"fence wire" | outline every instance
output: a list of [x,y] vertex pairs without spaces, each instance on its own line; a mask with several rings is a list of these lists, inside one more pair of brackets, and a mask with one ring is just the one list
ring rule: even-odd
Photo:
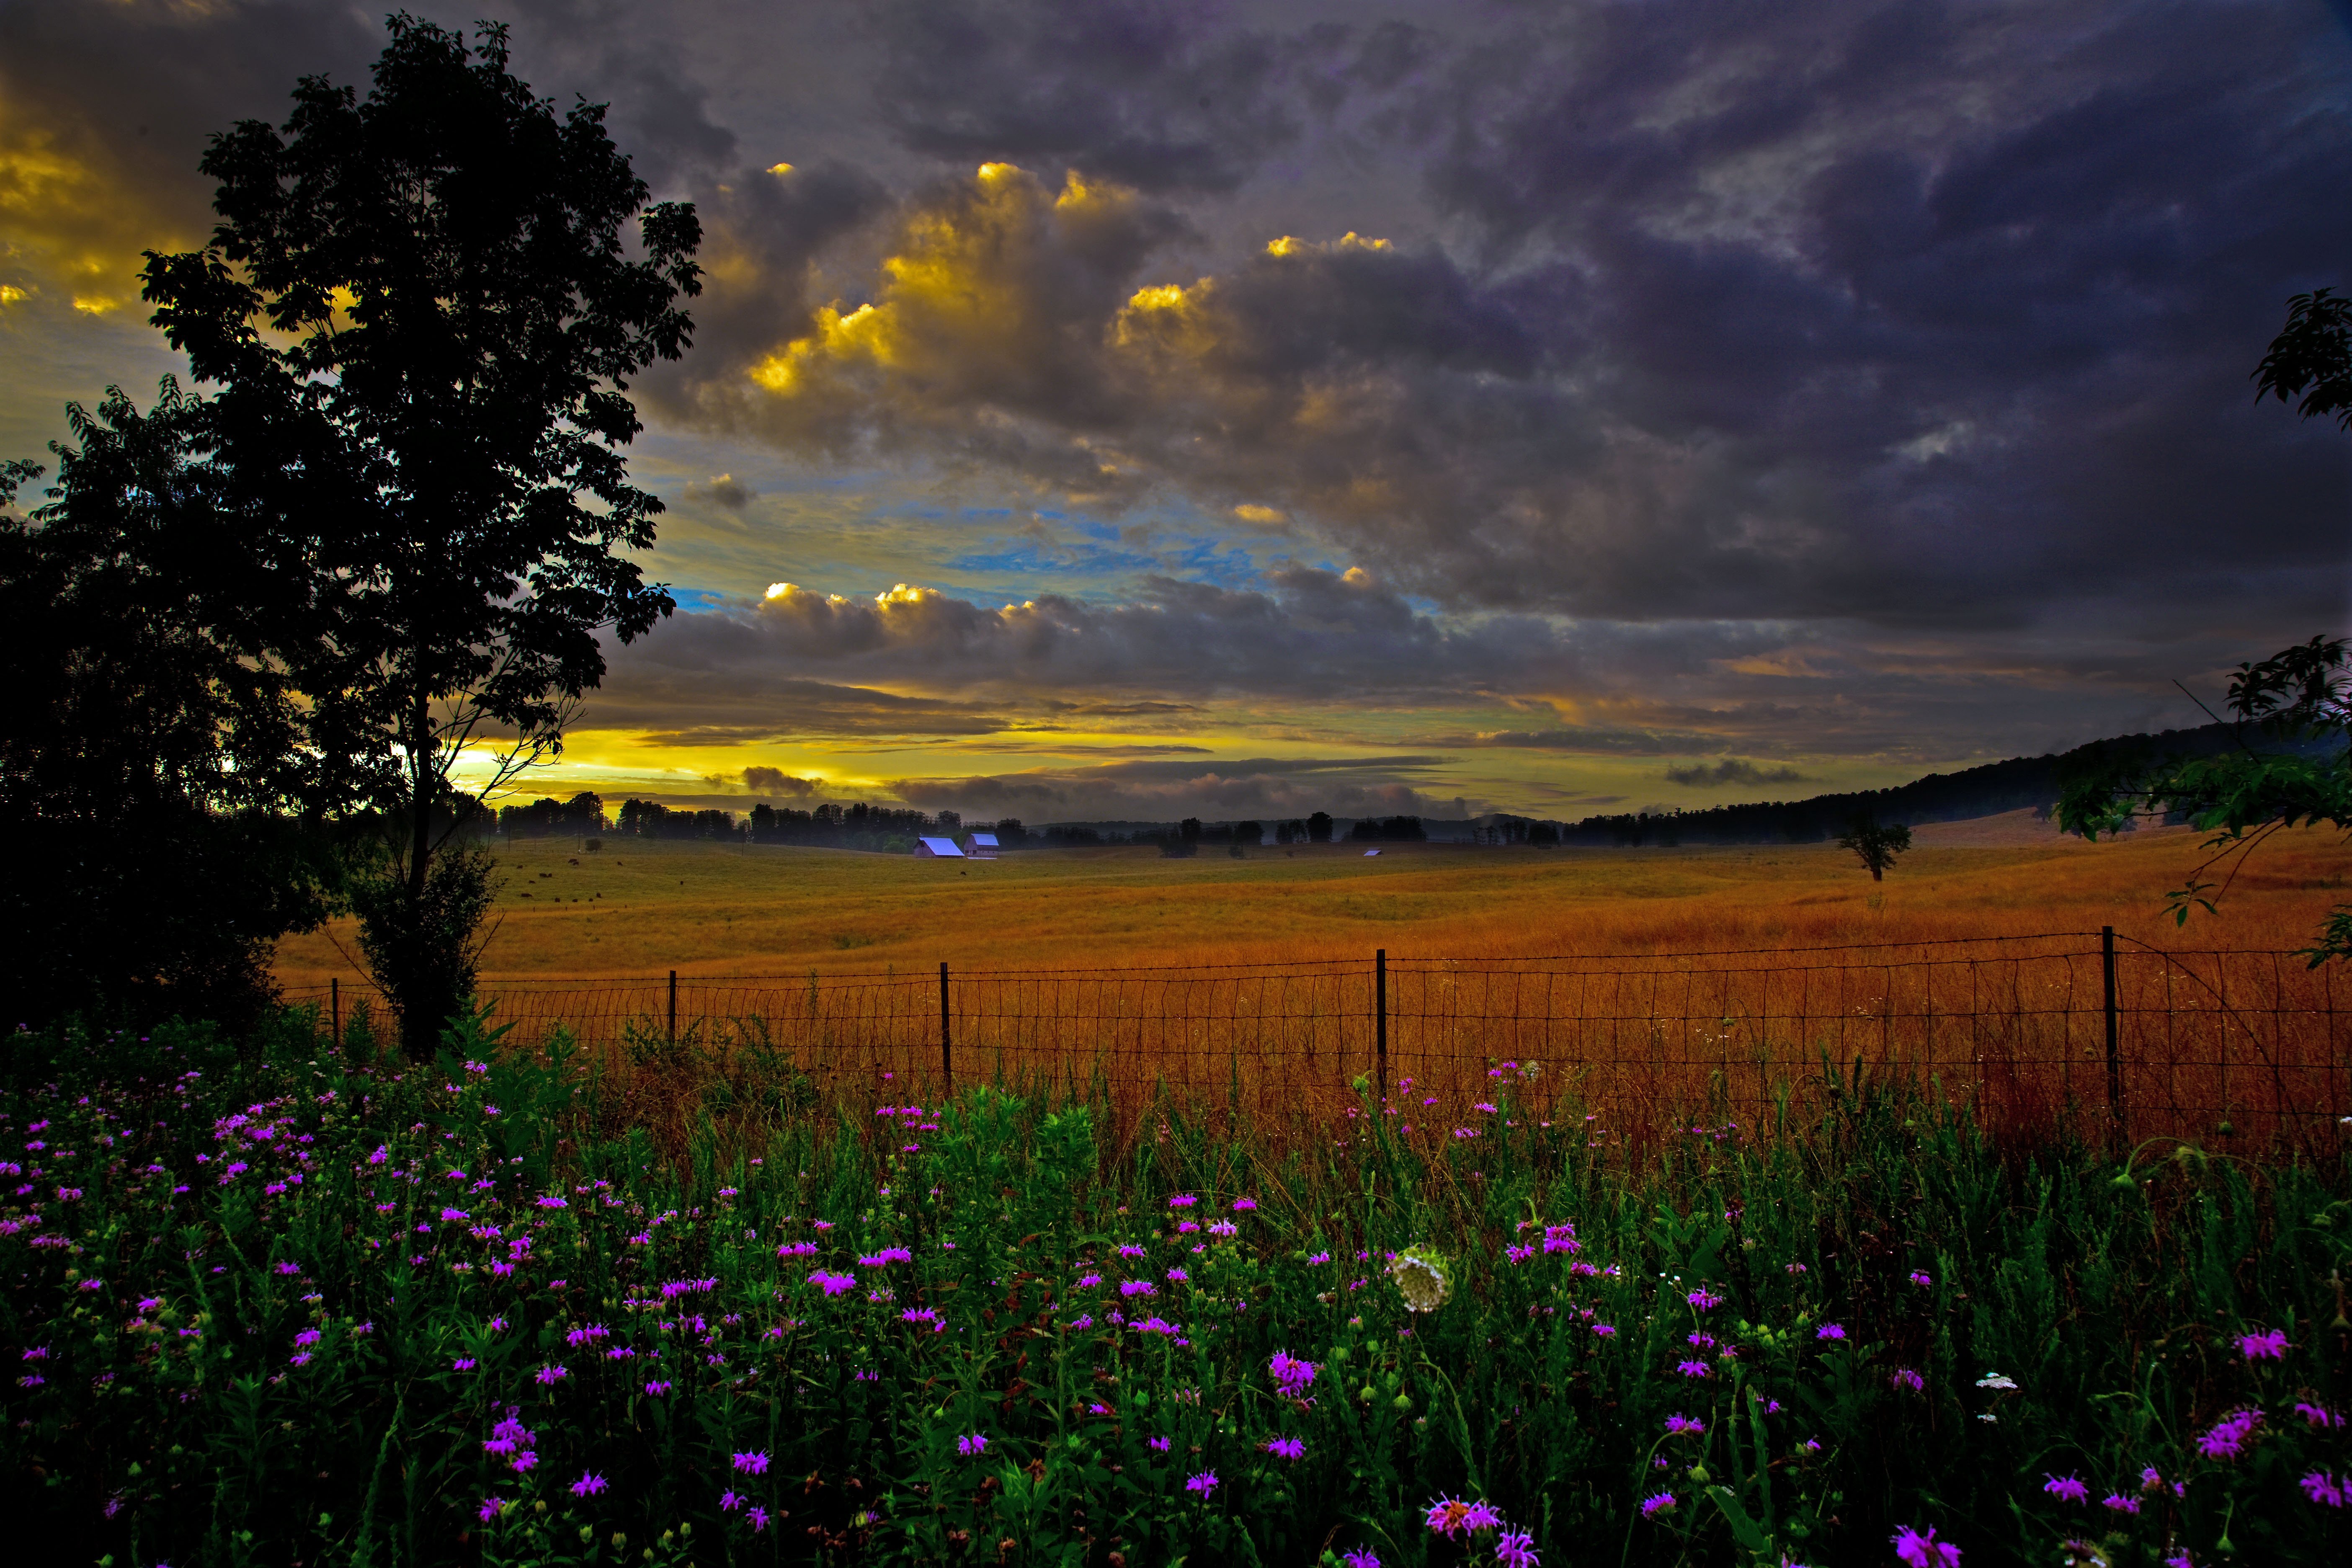
[[[1355,1104],[1359,1079],[1385,1091],[1384,1113],[1433,1136],[1475,1138],[1493,1117],[1582,1118],[1598,1142],[1672,1119],[1711,1128],[1810,1108],[1837,1082],[1899,1073],[1993,1121],[2119,1137],[2186,1136],[2326,1152],[2341,1147],[2352,1096],[2334,967],[2313,970],[2291,952],[2170,950],[2063,931],[2032,936],[1796,949],[1469,959],[1378,955],[1358,962],[1062,969],[995,969],[483,982],[481,999],[527,1043],[560,1026],[585,1045],[646,1063],[671,1051],[756,1048],[831,1081],[857,1077],[910,1098],[979,1082],[1103,1089],[1129,1102],[1168,1089],[1269,1116]],[[384,1017],[383,997],[356,983],[289,992],[347,1024],[362,1005]]]

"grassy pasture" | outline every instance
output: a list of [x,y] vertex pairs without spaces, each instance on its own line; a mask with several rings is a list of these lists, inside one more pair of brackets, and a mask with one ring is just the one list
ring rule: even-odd
[[1509,1074],[1435,1111],[1457,1135],[1417,1139],[1421,1094],[1310,1136],[1164,1099],[1140,1130],[1099,1102],[973,1089],[914,1104],[890,1081],[818,1086],[781,1062],[743,1081],[706,1061],[541,1056],[458,1027],[433,1071],[403,1070],[360,1028],[338,1050],[293,1014],[246,1042],[172,1026],[152,1037],[13,1035],[0,1047],[0,1125],[16,1185],[0,1197],[0,1495],[22,1562],[230,1568],[344,1564],[997,1564],[1004,1568],[1170,1568],[1183,1562],[1292,1568],[1798,1568],[1873,1564],[2137,1568],[2346,1562],[2352,1465],[2344,1163],[2272,1163],[2168,1141],[2125,1160],[2064,1141],[2003,1149],[1943,1105],[1859,1074],[1821,1112],[1771,1128],[1690,1127],[1642,1162],[1588,1138],[1581,1119],[1533,1116]]
[[[1553,851],[1391,845],[1375,859],[1349,846],[1262,849],[1239,861],[1213,849],[1192,860],[1164,860],[1150,848],[1022,852],[975,864],[801,848],[604,839],[602,853],[585,854],[577,840],[520,841],[504,856],[508,874],[483,968],[485,979],[784,973],[898,966],[1114,966],[1361,958],[1377,946],[1397,954],[1471,959],[1545,953],[1660,952],[2116,929],[2156,945],[2260,949],[2298,946],[2345,892],[2352,851],[2324,832],[2281,836],[2234,884],[2218,917],[2196,916],[2182,932],[2162,913],[2162,899],[2201,859],[2193,833],[2155,830],[2090,847],[2015,818],[1930,826],[1885,882],[1874,885],[1851,855],[1828,845]],[[289,985],[357,975],[348,923],[282,944],[278,971]]]

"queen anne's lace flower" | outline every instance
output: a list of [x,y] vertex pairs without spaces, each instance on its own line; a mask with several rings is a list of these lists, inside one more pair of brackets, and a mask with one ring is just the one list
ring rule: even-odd
[[1443,1304],[1450,1293],[1450,1281],[1442,1259],[1430,1249],[1416,1247],[1401,1253],[1388,1264],[1388,1270],[1399,1287],[1408,1310],[1418,1313],[1432,1311]]

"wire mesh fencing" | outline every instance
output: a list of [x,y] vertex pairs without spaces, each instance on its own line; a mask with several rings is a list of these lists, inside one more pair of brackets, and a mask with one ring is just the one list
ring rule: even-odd
[[[1814,1109],[1841,1084],[1898,1074],[2000,1126],[2130,1140],[2171,1135],[2323,1152],[2341,1148],[2352,1099],[2335,973],[2286,952],[2155,949],[2105,931],[1870,945],[1666,953],[1454,959],[1370,954],[1361,961],[1052,969],[963,968],[756,976],[680,975],[603,981],[485,980],[481,999],[525,1042],[562,1026],[586,1046],[657,1066],[667,1052],[760,1050],[825,1082],[858,1081],[909,1100],[971,1084],[1059,1085],[1133,1103],[1167,1090],[1266,1116],[1345,1114],[1367,1087],[1398,1125],[1434,1137],[1475,1138],[1495,1116],[1582,1120],[1599,1141],[1672,1121],[1712,1128]],[[297,990],[333,1028],[359,1004],[384,1005],[366,986]]]

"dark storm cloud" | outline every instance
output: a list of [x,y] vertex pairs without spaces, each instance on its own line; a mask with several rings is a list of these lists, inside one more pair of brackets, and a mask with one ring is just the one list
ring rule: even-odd
[[[1354,51],[1349,28],[1328,21],[1297,28],[1204,26],[1199,5],[1129,0],[1055,0],[1025,5],[916,0],[877,8],[871,24],[884,52],[876,82],[877,107],[885,123],[909,149],[957,162],[1024,162],[1056,174],[1066,166],[1148,191],[1228,192],[1252,175],[1265,159],[1299,142],[1311,118],[1328,114],[1349,92]],[[1376,66],[1395,68],[1401,46],[1389,39]]]
[[793,798],[804,798],[815,793],[822,781],[788,774],[779,768],[755,765],[743,769],[741,778],[746,790],[754,795],[782,795]]
[[682,497],[688,502],[706,501],[732,511],[741,511],[757,496],[757,492],[728,474],[720,474],[704,481],[688,481],[683,489]]
[[[995,464],[1111,506],[1170,487],[1213,505],[1255,504],[1442,603],[1635,618],[1769,616],[1896,626],[2020,629],[2090,600],[2127,601],[2147,636],[2197,623],[2246,639],[2340,613],[2345,457],[2337,438],[2252,403],[2245,378],[2294,289],[2326,280],[2352,249],[2352,209],[2336,197],[2352,140],[2352,53],[2318,6],[1825,5],[1571,7],[1473,41],[1418,37],[1388,99],[1392,156],[1419,159],[1429,195],[1467,241],[1452,249],[1308,237],[1195,279],[1166,276],[1144,231],[1088,252],[1057,231],[1051,180],[997,190],[993,228],[968,190],[917,204],[892,255],[1051,309],[995,337],[925,311],[900,273],[874,290],[869,342],[803,336],[761,422],[778,439],[857,450],[856,434]],[[1056,58],[1025,23],[1002,34],[1033,68],[1013,88],[983,85],[939,100],[977,127],[1013,123],[1014,110],[953,107],[997,91],[1034,106],[1084,98],[1080,55]],[[1160,59],[1203,58],[1243,34],[1153,11]],[[1118,140],[1072,108],[1066,139],[1039,152]],[[1021,227],[1021,247],[972,242]]]
[[674,747],[728,747],[823,737],[928,738],[988,735],[1005,730],[1012,721],[985,704],[929,698],[799,679],[764,669],[686,665],[618,660],[584,710],[583,724],[600,730],[639,732],[646,744]]
[[[1541,681],[1579,682],[1586,664],[1693,668],[1774,641],[1755,629],[1706,628],[1672,639],[1603,636],[1589,645],[1553,623],[1514,616],[1449,624],[1419,613],[1365,573],[1276,567],[1264,590],[1232,590],[1162,577],[1147,579],[1131,600],[1099,605],[1055,595],[992,608],[935,590],[902,584],[881,595],[849,597],[780,584],[755,607],[677,617],[613,658],[617,682],[695,674],[728,685],[824,671],[826,678],[931,689],[1016,693],[1055,717],[1152,721],[1182,716],[1191,697],[1270,694],[1314,697],[1452,695]],[[1122,702],[1067,697],[1082,691],[1143,693],[1145,700]]]
[[[692,78],[681,58],[676,17],[667,9],[610,0],[509,0],[502,13],[513,26],[517,69],[541,95],[553,98],[562,110],[576,97],[607,105],[606,124],[639,174],[658,187],[696,174],[714,173],[730,163],[737,148],[737,133],[709,117],[709,89]],[[443,16],[443,26],[472,25]]]
[[1784,764],[1766,768],[1746,759],[1723,758],[1711,764],[1702,762],[1685,764],[1670,764],[1664,770],[1666,780],[1679,784],[1704,787],[1754,787],[1770,784],[1815,782],[1794,768]]

